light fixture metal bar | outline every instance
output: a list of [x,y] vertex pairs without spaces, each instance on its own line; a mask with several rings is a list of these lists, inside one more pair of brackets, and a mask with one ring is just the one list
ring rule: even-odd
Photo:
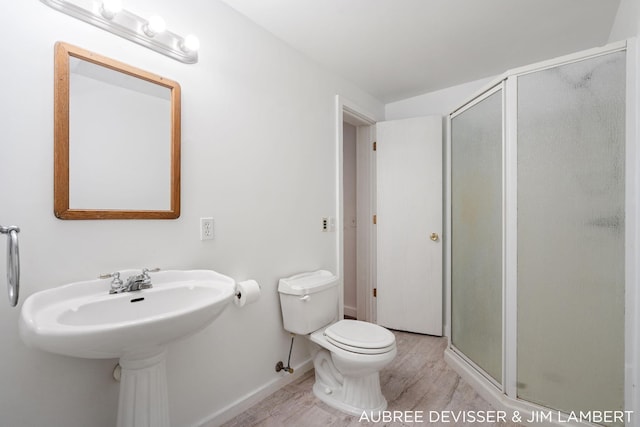
[[144,32],[143,27],[147,22],[147,20],[124,9],[110,19],[104,17],[100,12],[100,3],[92,0],[92,11],[66,0],[39,0],[54,9],[76,18],[158,52],[184,63],[191,64],[198,62],[198,51],[183,50],[181,46],[185,42],[182,37],[172,32],[167,30],[152,37],[147,36]]

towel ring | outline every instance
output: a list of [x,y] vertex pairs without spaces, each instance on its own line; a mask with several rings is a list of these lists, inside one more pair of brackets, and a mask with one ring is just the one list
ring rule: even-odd
[[20,229],[16,226],[12,226],[6,227],[0,226],[0,233],[7,234],[8,239],[7,244],[7,279],[9,303],[14,308],[17,304],[19,296],[20,274],[19,246],[18,235]]

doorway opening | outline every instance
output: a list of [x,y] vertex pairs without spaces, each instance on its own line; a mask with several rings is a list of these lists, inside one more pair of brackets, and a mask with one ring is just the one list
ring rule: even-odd
[[372,148],[375,137],[375,120],[357,107],[337,95],[337,111],[338,197],[337,203],[338,209],[338,272],[342,285],[339,315],[344,318],[375,322],[375,301],[373,297],[376,276],[375,263],[375,231],[372,220],[375,208],[375,161]]

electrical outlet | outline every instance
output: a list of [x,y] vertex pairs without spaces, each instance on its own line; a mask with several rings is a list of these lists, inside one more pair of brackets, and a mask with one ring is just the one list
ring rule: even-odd
[[213,235],[213,231],[214,221],[212,217],[207,217],[205,218],[200,218],[200,240],[212,240],[214,236]]

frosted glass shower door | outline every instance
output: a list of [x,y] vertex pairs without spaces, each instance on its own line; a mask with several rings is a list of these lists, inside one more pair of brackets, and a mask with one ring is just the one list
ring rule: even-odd
[[624,400],[625,179],[625,52],[616,52],[535,72],[518,77],[517,148],[518,152],[517,275],[517,392],[519,398],[563,411],[623,410]]
[[498,384],[502,384],[502,356],[503,352],[502,333],[502,300],[503,278],[502,270],[503,214],[502,168],[503,126],[503,90],[501,86],[475,101],[451,119],[451,342],[456,350],[491,377]]

